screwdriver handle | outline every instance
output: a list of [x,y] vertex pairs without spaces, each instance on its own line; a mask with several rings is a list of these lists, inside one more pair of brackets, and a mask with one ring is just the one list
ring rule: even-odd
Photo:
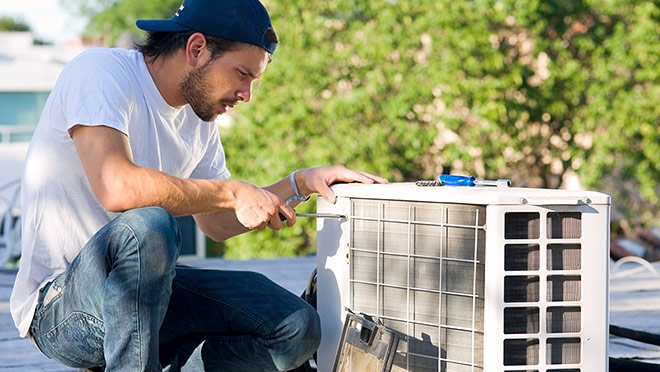
[[475,186],[475,182],[476,178],[473,176],[464,176],[458,175],[442,174],[437,178],[446,186]]

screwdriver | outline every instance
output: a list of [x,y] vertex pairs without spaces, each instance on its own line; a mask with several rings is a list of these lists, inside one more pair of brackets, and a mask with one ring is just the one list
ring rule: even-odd
[[443,174],[438,177],[438,179],[441,183],[446,186],[486,186],[509,187],[511,182],[507,179],[489,180],[478,180],[473,176],[452,175],[448,174]]
[[[324,213],[304,213],[296,212],[296,216],[299,217],[321,218],[347,219],[347,216],[342,214]],[[281,221],[285,221],[286,217],[281,213],[279,213],[279,216]]]

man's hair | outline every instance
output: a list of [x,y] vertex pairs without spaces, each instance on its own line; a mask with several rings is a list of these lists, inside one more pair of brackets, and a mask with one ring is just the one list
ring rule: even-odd
[[[161,56],[166,57],[173,54],[181,48],[185,48],[188,40],[197,31],[191,30],[189,31],[178,31],[148,32],[148,36],[144,43],[136,43],[135,46],[145,57],[149,57],[153,62]],[[204,34],[209,49],[211,53],[211,60],[218,58],[226,52],[239,49],[246,45],[251,45],[241,42]],[[279,39],[273,28],[271,27],[265,31],[265,37],[272,42],[279,43]]]

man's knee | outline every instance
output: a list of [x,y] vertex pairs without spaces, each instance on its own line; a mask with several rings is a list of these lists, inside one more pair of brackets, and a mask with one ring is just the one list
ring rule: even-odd
[[317,311],[310,306],[308,313],[308,319],[306,329],[306,335],[304,339],[304,351],[307,355],[308,359],[318,348],[320,344],[321,338],[321,328],[320,319]]
[[169,212],[162,208],[158,207],[143,207],[145,208],[140,208],[129,210],[121,214],[118,218],[121,222],[130,225],[136,232],[141,234],[156,231],[172,231],[178,233],[178,226],[174,217]]
[[127,211],[122,214],[121,219],[121,223],[128,225],[131,229],[138,243],[140,251],[140,255],[146,255],[150,262],[157,265],[158,262],[162,262],[163,270],[171,270],[177,259],[179,254],[181,241],[179,228],[175,219],[170,213],[163,209],[158,207],[146,207]]
[[291,315],[287,320],[289,322],[288,326],[290,333],[289,346],[286,351],[281,353],[277,367],[282,371],[294,369],[306,362],[318,348],[321,340],[321,329],[319,316],[315,309],[305,303],[301,308]]

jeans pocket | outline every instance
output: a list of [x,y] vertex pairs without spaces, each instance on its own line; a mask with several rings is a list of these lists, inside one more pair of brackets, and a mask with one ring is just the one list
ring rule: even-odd
[[105,329],[102,321],[88,314],[81,312],[75,312],[45,334],[46,338],[56,355],[50,356],[54,359],[56,359],[67,365],[78,368],[83,368],[95,366],[104,365],[103,345]]

